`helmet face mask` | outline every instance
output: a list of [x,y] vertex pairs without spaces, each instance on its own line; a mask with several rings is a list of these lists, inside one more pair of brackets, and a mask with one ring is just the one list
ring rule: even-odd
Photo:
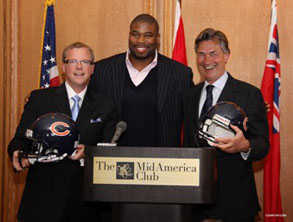
[[235,131],[230,127],[230,123],[231,124],[236,126],[244,132],[247,130],[246,126],[247,118],[245,113],[237,104],[230,102],[220,102],[211,107],[205,115],[200,119],[199,128],[198,132],[195,139],[197,143],[198,138],[201,139],[206,140],[210,146],[213,146],[213,143],[216,143],[215,138],[231,137],[235,136]]
[[27,157],[31,164],[35,162],[41,162],[45,163],[52,162],[57,162],[72,154],[78,144],[79,136],[78,131],[73,120],[68,116],[64,114],[58,113],[48,113],[43,115],[34,121],[29,129],[27,129],[25,135],[28,139],[32,140],[32,146],[30,150],[21,150],[20,153],[22,157]]

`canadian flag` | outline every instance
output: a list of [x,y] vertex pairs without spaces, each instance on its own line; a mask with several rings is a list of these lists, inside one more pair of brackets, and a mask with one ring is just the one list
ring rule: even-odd
[[[173,51],[172,55],[172,59],[177,61],[187,66],[186,48],[185,43],[185,39],[183,22],[181,14],[181,9],[179,0],[177,0],[176,7],[175,21],[174,36]],[[181,146],[183,143],[183,136],[184,132],[183,131],[183,125],[182,123],[181,138]]]
[[174,36],[174,41],[173,48],[172,59],[173,59],[185,65],[187,65],[186,48],[185,43],[185,39],[183,22],[181,14],[181,9],[179,0],[177,0],[176,7],[175,23]]

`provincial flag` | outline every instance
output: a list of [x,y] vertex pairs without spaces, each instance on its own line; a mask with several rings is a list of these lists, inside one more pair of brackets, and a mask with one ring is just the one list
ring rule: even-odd
[[40,88],[47,88],[51,86],[58,86],[60,83],[57,65],[56,60],[56,50],[55,31],[54,8],[54,6],[55,0],[46,0],[45,6],[44,23],[43,31],[42,35],[41,54],[40,75],[40,79],[39,84]]
[[284,222],[282,211],[282,207],[280,189],[280,108],[279,100],[280,96],[280,65],[279,46],[278,39],[277,16],[277,7],[276,0],[272,0],[272,4],[271,25],[270,30],[268,52],[262,81],[261,90],[265,101],[269,102],[270,110],[267,114],[269,126],[270,151],[266,157],[264,162],[264,222]]

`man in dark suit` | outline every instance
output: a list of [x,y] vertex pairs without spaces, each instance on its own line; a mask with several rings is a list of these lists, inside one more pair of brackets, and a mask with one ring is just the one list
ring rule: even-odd
[[[218,178],[217,185],[217,196],[215,204],[207,206],[201,208],[199,221],[210,218],[205,221],[244,222],[253,222],[256,215],[260,208],[257,195],[253,171],[252,162],[264,158],[269,151],[268,128],[265,107],[262,95],[259,89],[247,83],[235,79],[227,72],[225,67],[230,55],[230,50],[228,45],[228,41],[224,33],[210,28],[202,31],[195,40],[195,50],[197,57],[197,64],[198,70],[205,80],[191,89],[184,97],[184,146],[189,147],[195,147],[199,146],[195,142],[195,136],[198,130],[198,122],[203,107],[209,93],[207,88],[212,88],[212,104],[222,101],[228,101],[233,102],[240,106],[245,112],[248,118],[248,129],[245,135],[238,127],[231,125],[231,128],[235,131],[236,135],[231,138],[218,138],[213,145],[216,149]],[[200,146],[208,146],[207,143],[200,142]]]
[[[63,52],[63,60],[62,69],[66,77],[66,81],[61,86],[45,89],[32,91],[29,100],[25,106],[18,128],[14,137],[9,144],[8,151],[11,158],[13,166],[16,171],[22,171],[24,168],[29,167],[26,183],[21,202],[18,214],[18,219],[23,222],[40,221],[56,222],[59,221],[91,221],[88,217],[91,209],[83,202],[82,188],[83,180],[83,168],[81,165],[84,154],[85,145],[95,145],[99,142],[109,142],[114,133],[116,122],[116,112],[113,103],[90,90],[87,86],[94,69],[94,54],[92,49],[83,43],[77,42],[66,47]],[[19,163],[19,150],[25,147],[28,142],[24,136],[25,132],[37,118],[44,114],[52,112],[57,112],[72,116],[71,112],[74,102],[71,98],[78,95],[80,99],[78,103],[80,109],[76,121],[76,125],[80,134],[80,145],[78,145],[76,154],[70,157],[55,163],[37,163],[30,165],[28,159],[21,159],[22,164]]]
[[143,14],[136,17],[130,24],[129,41],[129,49],[126,53],[122,53],[102,60],[95,63],[95,69],[90,84],[94,90],[113,101],[118,109],[119,115],[119,119],[127,121],[128,126],[127,130],[121,139],[120,145],[149,146],[157,146],[180,147],[180,135],[182,119],[182,100],[181,96],[183,92],[190,88],[192,84],[192,70],[185,66],[158,53],[157,50],[160,40],[159,27],[157,21],[151,15]]
[[[119,114],[119,119],[126,121],[128,126],[126,131],[118,142],[122,146],[131,146],[154,147],[158,146],[169,147],[180,147],[180,135],[183,117],[182,116],[182,93],[192,86],[192,70],[185,66],[158,53],[157,49],[159,45],[160,38],[158,22],[152,16],[145,14],[141,14],[134,18],[130,25],[128,51],[102,60],[95,63],[95,67],[94,74],[90,82],[90,86],[97,92],[110,99],[114,102]],[[119,217],[121,221],[128,219],[131,221],[159,221],[161,218],[156,216],[159,211],[165,209],[165,220],[168,220],[167,216],[173,215],[174,211],[162,205],[152,205],[134,205],[123,208],[123,214],[128,216]],[[133,216],[137,216],[136,220]]]

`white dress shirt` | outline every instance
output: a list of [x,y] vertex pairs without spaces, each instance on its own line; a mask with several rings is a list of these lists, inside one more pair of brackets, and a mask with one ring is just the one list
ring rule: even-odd
[[[214,105],[216,104],[223,89],[227,81],[228,77],[228,75],[226,71],[219,79],[212,84],[214,87],[212,92],[213,96],[213,101],[212,105]],[[206,81],[204,82],[204,86],[202,90],[199,104],[198,117],[200,117],[200,114],[203,107],[203,105],[206,99],[206,89],[207,85],[211,85]]]
[[[69,103],[70,103],[70,109],[72,109],[74,102],[71,98],[76,95],[80,96],[79,107],[81,107],[84,100],[84,97],[87,90],[87,86],[79,93],[77,94],[67,82],[65,80],[65,86],[67,91]],[[84,160],[83,158],[79,160],[80,162],[80,166],[84,167]],[[72,156],[76,154],[76,149],[72,154]]]
[[72,98],[73,96],[78,95],[80,97],[79,106],[80,107],[81,107],[84,99],[85,94],[87,90],[87,86],[79,93],[77,94],[67,82],[65,80],[65,86],[67,91],[69,103],[70,103],[70,109],[72,109],[74,102]]

